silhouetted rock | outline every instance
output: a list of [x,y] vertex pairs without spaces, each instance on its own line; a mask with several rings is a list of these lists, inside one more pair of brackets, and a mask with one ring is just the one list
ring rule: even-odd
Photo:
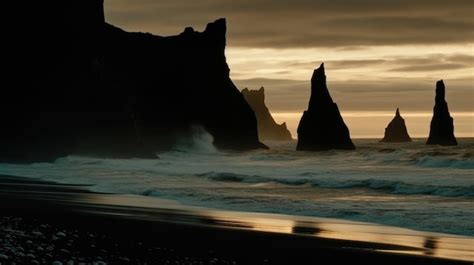
[[395,116],[391,122],[390,122],[385,130],[385,134],[383,140],[382,138],[381,142],[410,142],[411,140],[406,127],[405,121],[401,116],[398,108],[397,108]]
[[430,132],[429,137],[426,144],[431,145],[439,144],[440,145],[457,145],[457,141],[454,135],[454,130],[453,119],[450,115],[447,102],[445,100],[445,85],[442,79],[436,83],[436,93],[434,110],[430,128]]
[[35,161],[48,161],[70,154],[92,155],[110,157],[156,157],[155,151],[169,150],[178,138],[188,136],[193,125],[202,125],[213,137],[217,148],[244,150],[265,147],[258,139],[256,119],[253,111],[229,77],[229,71],[224,52],[226,44],[226,21],[221,19],[209,24],[201,34],[188,27],[181,35],[166,37],[156,36],[146,33],[129,33],[104,22],[102,0],[24,1],[16,10],[21,10],[21,23],[12,23],[4,37],[4,79],[0,107],[0,119],[2,126],[0,133],[0,161],[26,162]]
[[311,82],[311,96],[308,108],[304,113],[300,121],[298,128],[298,139],[297,150],[306,150],[319,151],[333,149],[340,149],[349,150],[356,149],[351,139],[349,131],[340,114],[337,104],[333,102],[327,87],[324,65],[323,63],[319,68],[314,70]]
[[292,140],[291,133],[287,130],[286,122],[280,125],[276,123],[269,110],[265,104],[265,97],[264,88],[262,87],[258,90],[250,90],[246,88],[241,91],[244,97],[254,111],[257,119],[258,131],[260,140],[277,140],[281,141],[286,140]]

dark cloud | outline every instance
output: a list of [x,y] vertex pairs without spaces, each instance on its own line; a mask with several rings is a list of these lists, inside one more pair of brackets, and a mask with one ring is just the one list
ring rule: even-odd
[[146,31],[161,35],[172,35],[181,32],[185,26],[190,25],[200,29],[204,28],[206,23],[220,17],[227,17],[229,24],[229,43],[233,46],[256,47],[331,47],[418,44],[439,44],[470,43],[474,41],[474,5],[472,0],[360,0],[356,1],[330,0],[205,0],[198,1],[190,0],[175,1],[171,0],[143,0],[139,1],[123,0],[110,0],[105,2],[107,19],[112,23],[131,31]]

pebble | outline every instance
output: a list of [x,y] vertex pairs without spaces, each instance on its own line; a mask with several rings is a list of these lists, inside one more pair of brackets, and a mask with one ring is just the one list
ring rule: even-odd
[[60,232],[56,233],[56,236],[59,237],[65,237],[66,235],[66,234],[62,232]]
[[51,264],[54,265],[63,265],[63,263],[59,261],[55,261]]
[[0,254],[0,260],[8,260],[8,256],[7,256],[4,254]]
[[38,231],[33,231],[32,234],[39,237],[43,236],[43,233],[42,233]]

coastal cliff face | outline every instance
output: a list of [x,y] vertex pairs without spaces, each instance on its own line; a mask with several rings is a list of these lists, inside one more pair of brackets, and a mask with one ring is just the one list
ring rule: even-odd
[[264,141],[267,140],[283,141],[288,140],[292,140],[291,134],[287,128],[286,123],[281,124],[277,124],[271,114],[269,110],[265,104],[265,95],[264,88],[262,87],[258,90],[250,90],[246,88],[242,90],[242,94],[251,107],[255,113],[257,119],[258,131],[260,140]]
[[398,108],[397,108],[395,116],[391,122],[390,122],[385,130],[385,134],[383,140],[382,138],[381,142],[410,142],[411,140],[406,127],[405,121],[401,116]]
[[226,21],[221,19],[209,24],[201,34],[188,27],[181,35],[166,37],[156,36],[145,33],[128,33],[105,22],[102,0],[80,0],[63,1],[53,0],[49,1],[32,1],[23,7],[23,23],[29,26],[25,29],[19,24],[14,24],[6,43],[7,58],[3,62],[8,68],[4,74],[6,80],[2,89],[0,145],[0,161],[24,162],[47,161],[70,154],[92,155],[107,157],[156,157],[155,152],[170,149],[180,137],[189,136],[191,126],[202,125],[213,137],[216,148],[244,150],[266,147],[259,142],[255,114],[229,77],[229,71],[224,52],[226,44]]
[[343,120],[336,103],[334,103],[331,97],[326,84],[326,77],[323,63],[319,68],[314,71],[311,82],[311,96],[308,108],[304,113],[300,121],[298,128],[298,139],[297,150],[321,151],[333,149],[353,150],[355,147],[350,137],[349,131]]
[[429,137],[426,144],[431,145],[457,145],[457,141],[454,135],[454,130],[453,119],[450,115],[447,103],[445,99],[445,85],[442,79],[436,83],[436,91],[435,104],[433,112],[433,115],[430,127],[430,132]]

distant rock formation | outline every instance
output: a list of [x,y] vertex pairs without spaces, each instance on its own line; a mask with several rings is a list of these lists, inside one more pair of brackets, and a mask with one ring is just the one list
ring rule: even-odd
[[225,56],[226,36],[226,21],[221,19],[207,25],[206,29],[201,33],[189,28],[179,35],[168,37],[155,36],[147,33],[129,33],[104,22],[103,0],[52,0],[48,1],[30,1],[26,4],[18,2],[18,8],[12,10],[21,10],[21,23],[12,23],[4,35],[4,44],[2,92],[0,106],[0,162],[20,162],[51,161],[59,157],[71,154],[90,155],[105,157],[156,157],[154,152],[169,150],[179,138],[189,136],[192,125],[202,125],[213,137],[215,146],[222,149],[246,150],[266,147],[259,142],[255,114],[231,80]]
[[435,104],[433,112],[433,115],[430,127],[430,132],[429,137],[426,144],[431,145],[457,145],[457,141],[454,135],[454,130],[453,119],[450,115],[447,102],[445,100],[445,85],[442,79],[436,83],[436,91]]
[[385,130],[385,134],[383,140],[382,138],[381,142],[410,142],[411,140],[406,127],[405,121],[401,116],[398,108],[397,108],[395,116],[391,122],[390,122]]
[[269,110],[265,104],[265,96],[264,87],[262,87],[258,90],[250,90],[246,88],[241,91],[244,97],[254,111],[257,119],[258,131],[260,140],[278,140],[276,141],[292,140],[291,133],[287,130],[286,122],[280,125],[276,123]]
[[350,137],[350,133],[341,116],[337,104],[333,102],[326,84],[326,77],[323,63],[319,68],[314,70],[311,82],[311,97],[309,103],[308,110],[304,112],[298,127],[298,139],[297,150],[303,150],[320,151],[334,149],[340,149],[349,150],[356,149]]

